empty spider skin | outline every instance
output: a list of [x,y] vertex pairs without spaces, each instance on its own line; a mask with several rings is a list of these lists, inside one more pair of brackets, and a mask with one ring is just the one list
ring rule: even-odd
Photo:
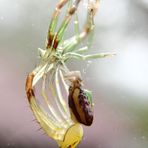
[[81,87],[75,87],[77,88],[70,86],[69,91],[69,95],[68,99],[69,107],[70,107],[78,122],[87,126],[90,126],[92,124],[93,120],[93,111],[91,102],[89,102],[88,97],[85,92]]

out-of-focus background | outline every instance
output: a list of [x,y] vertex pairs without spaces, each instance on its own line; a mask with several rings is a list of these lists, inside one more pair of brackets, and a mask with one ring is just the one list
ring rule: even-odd
[[[69,67],[71,70],[76,69],[81,71],[84,79],[84,83],[86,87],[93,91],[95,107],[95,117],[94,124],[90,127],[84,127],[85,131],[84,139],[79,146],[79,148],[148,148],[148,0],[102,0],[97,16],[95,18],[95,22],[96,26],[93,43],[90,49],[92,53],[99,52],[107,52],[114,51],[118,54],[116,56],[87,62],[73,61],[69,62]],[[45,39],[51,15],[57,1],[51,0],[20,0],[0,0],[0,148],[10,147],[11,148],[56,148],[56,143],[45,135],[43,131],[38,131],[39,127],[37,123],[33,121],[34,118],[28,104],[25,93],[25,80],[28,73],[32,71],[37,63],[37,48],[39,47],[44,48]],[[84,11],[80,11],[80,15],[83,20],[84,17]]]

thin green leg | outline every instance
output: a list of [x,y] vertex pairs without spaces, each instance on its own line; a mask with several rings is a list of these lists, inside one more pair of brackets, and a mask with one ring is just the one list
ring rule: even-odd
[[57,23],[60,12],[62,8],[68,1],[69,0],[60,0],[60,1],[57,5],[53,14],[50,25],[49,26],[47,38],[47,43],[46,47],[47,49],[51,47],[53,42],[53,40],[55,36],[55,30],[57,26]]
[[57,38],[59,42],[61,41],[63,36],[68,24],[69,24],[70,21],[73,15],[76,11],[80,1],[82,0],[77,0],[73,1],[72,5],[69,10],[67,16],[66,15],[57,33]]
[[94,59],[107,57],[117,55],[114,53],[101,53],[88,55],[84,55],[72,52],[70,53],[65,54],[65,59],[67,60],[72,58],[82,60],[89,60]]
[[[95,5],[94,7],[88,7],[88,11],[86,23],[85,23],[83,31],[77,35],[74,36],[67,40],[63,43],[62,48],[64,49],[64,53],[73,51],[77,45],[79,45],[85,37],[89,34],[90,34],[89,42],[90,41],[87,45],[89,47],[91,43],[91,40],[94,28],[94,22],[93,20],[94,16],[94,12],[96,8],[95,9]],[[92,31],[92,35],[91,33]]]

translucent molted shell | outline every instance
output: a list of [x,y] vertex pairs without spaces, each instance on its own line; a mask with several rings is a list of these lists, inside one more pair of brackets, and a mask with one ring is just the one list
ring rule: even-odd
[[[79,22],[79,18],[77,9],[81,0],[60,0],[56,7],[52,16],[48,31],[46,42],[46,49],[40,49],[39,47],[40,60],[39,64],[33,71],[28,74],[26,82],[26,92],[29,103],[33,113],[37,121],[48,136],[54,139],[57,143],[60,148],[75,148],[79,144],[82,139],[83,135],[83,129],[81,123],[88,126],[92,124],[93,120],[93,115],[92,98],[90,92],[81,88],[81,83],[77,83],[79,86],[72,86],[68,83],[72,81],[66,81],[65,76],[72,70],[69,70],[66,63],[71,59],[88,60],[110,56],[115,55],[110,53],[106,53],[86,54],[90,46],[91,40],[92,35],[94,30],[94,16],[97,10],[99,4],[99,0],[88,0],[86,12],[87,16],[82,30],[80,30]],[[73,28],[74,30],[74,35],[69,38],[64,39],[64,35],[69,24],[73,16],[75,16]],[[67,7],[66,13],[61,24],[60,23],[58,27],[58,19],[61,12],[64,6]],[[87,44],[83,47],[81,43],[86,39],[88,39]],[[75,74],[73,78],[78,78]],[[38,91],[34,92],[37,87]],[[67,97],[68,99],[68,105],[67,102]],[[69,85],[70,87],[68,92]]]

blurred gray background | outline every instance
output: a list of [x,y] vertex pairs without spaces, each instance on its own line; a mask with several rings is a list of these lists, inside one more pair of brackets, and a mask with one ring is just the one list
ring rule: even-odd
[[[84,127],[85,131],[84,139],[79,146],[79,148],[148,148],[148,0],[102,0],[99,10],[95,19],[96,26],[93,43],[90,52],[108,52],[112,51],[117,53],[117,56],[87,62],[73,61],[69,62],[69,68],[72,70],[81,70],[84,80],[85,86],[93,92],[95,107],[95,117],[94,124],[90,127]],[[10,147],[11,148],[56,148],[56,143],[45,135],[43,131],[39,131],[39,125],[33,121],[34,118],[28,104],[25,93],[25,80],[28,73],[32,71],[37,63],[37,48],[39,47],[44,48],[44,44],[51,15],[57,1],[51,0],[0,0],[0,148]],[[84,11],[81,11],[79,15],[84,18]]]

